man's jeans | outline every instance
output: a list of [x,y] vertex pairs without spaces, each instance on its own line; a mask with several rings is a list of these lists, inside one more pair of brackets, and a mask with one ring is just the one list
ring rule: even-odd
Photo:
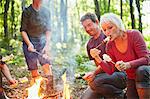
[[[89,85],[91,89],[88,88],[84,93],[82,97],[81,95],[81,99],[91,99],[92,96],[92,99],[98,99],[102,97],[109,98],[114,98],[120,96],[120,94],[122,95],[124,87],[125,89],[126,87],[126,74],[123,72],[115,72],[111,75],[109,75],[105,73],[101,73],[97,75],[95,79],[90,83],[89,84]],[[87,95],[84,95],[85,94]]]

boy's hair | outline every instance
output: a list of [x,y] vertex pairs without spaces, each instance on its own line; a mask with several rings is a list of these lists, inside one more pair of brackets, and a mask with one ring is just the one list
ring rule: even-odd
[[2,56],[0,54],[0,65],[4,65],[5,63],[6,62],[2,61]]
[[97,16],[93,13],[87,12],[89,13],[87,13],[81,17],[80,22],[82,22],[87,19],[91,19],[95,24],[96,20],[98,20]]

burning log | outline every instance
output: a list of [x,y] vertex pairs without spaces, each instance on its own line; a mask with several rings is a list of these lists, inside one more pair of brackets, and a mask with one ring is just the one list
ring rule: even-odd
[[54,93],[54,86],[53,75],[49,75],[45,78],[47,78],[46,91],[47,95],[50,95]]
[[53,76],[52,75],[48,76],[46,78],[42,77],[40,77],[36,79],[35,80],[34,85],[33,83],[31,87],[27,88],[28,94],[28,98],[26,99],[62,99],[62,93],[64,93],[60,90],[56,90],[56,89],[54,85]]
[[62,93],[64,92],[61,91],[57,91],[59,92],[56,92],[50,95],[44,97],[41,99],[60,99],[62,97]]

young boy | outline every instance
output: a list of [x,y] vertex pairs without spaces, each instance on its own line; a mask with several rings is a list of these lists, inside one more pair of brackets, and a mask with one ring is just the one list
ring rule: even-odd
[[1,73],[3,73],[3,74],[11,85],[17,84],[17,81],[14,79],[12,77],[10,73],[9,69],[6,64],[6,63],[2,61],[2,57],[0,54],[0,99],[6,99],[6,98],[4,94],[4,90],[2,86],[2,77]]

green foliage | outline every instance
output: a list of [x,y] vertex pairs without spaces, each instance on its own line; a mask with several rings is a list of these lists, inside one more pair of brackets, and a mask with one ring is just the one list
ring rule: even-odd
[[13,65],[24,66],[25,62],[24,64],[24,58],[22,50],[22,42],[18,41],[19,40],[10,39],[8,43],[6,44],[10,44],[7,46],[9,46],[8,50],[5,46],[7,45],[2,41],[4,40],[0,40],[1,45],[0,46],[0,54],[4,57],[10,54],[13,54],[14,56],[14,58],[8,62],[8,64]]
[[150,35],[144,35],[144,38],[146,42],[146,44],[149,50],[150,48]]
[[29,77],[30,75],[29,70],[28,72],[27,67],[24,66],[20,67],[13,65],[9,65],[9,69],[12,75],[13,74],[15,77],[16,78]]
[[78,73],[78,72],[82,74],[95,69],[95,63],[94,62],[89,60],[88,56],[87,56],[85,51],[86,49],[81,48],[79,53],[76,55],[75,59],[78,65],[76,69],[76,73]]
[[82,52],[83,53],[79,53],[78,56],[77,54],[75,58],[78,64],[79,65],[80,65],[89,60],[87,56],[88,55],[84,55],[86,54]]

